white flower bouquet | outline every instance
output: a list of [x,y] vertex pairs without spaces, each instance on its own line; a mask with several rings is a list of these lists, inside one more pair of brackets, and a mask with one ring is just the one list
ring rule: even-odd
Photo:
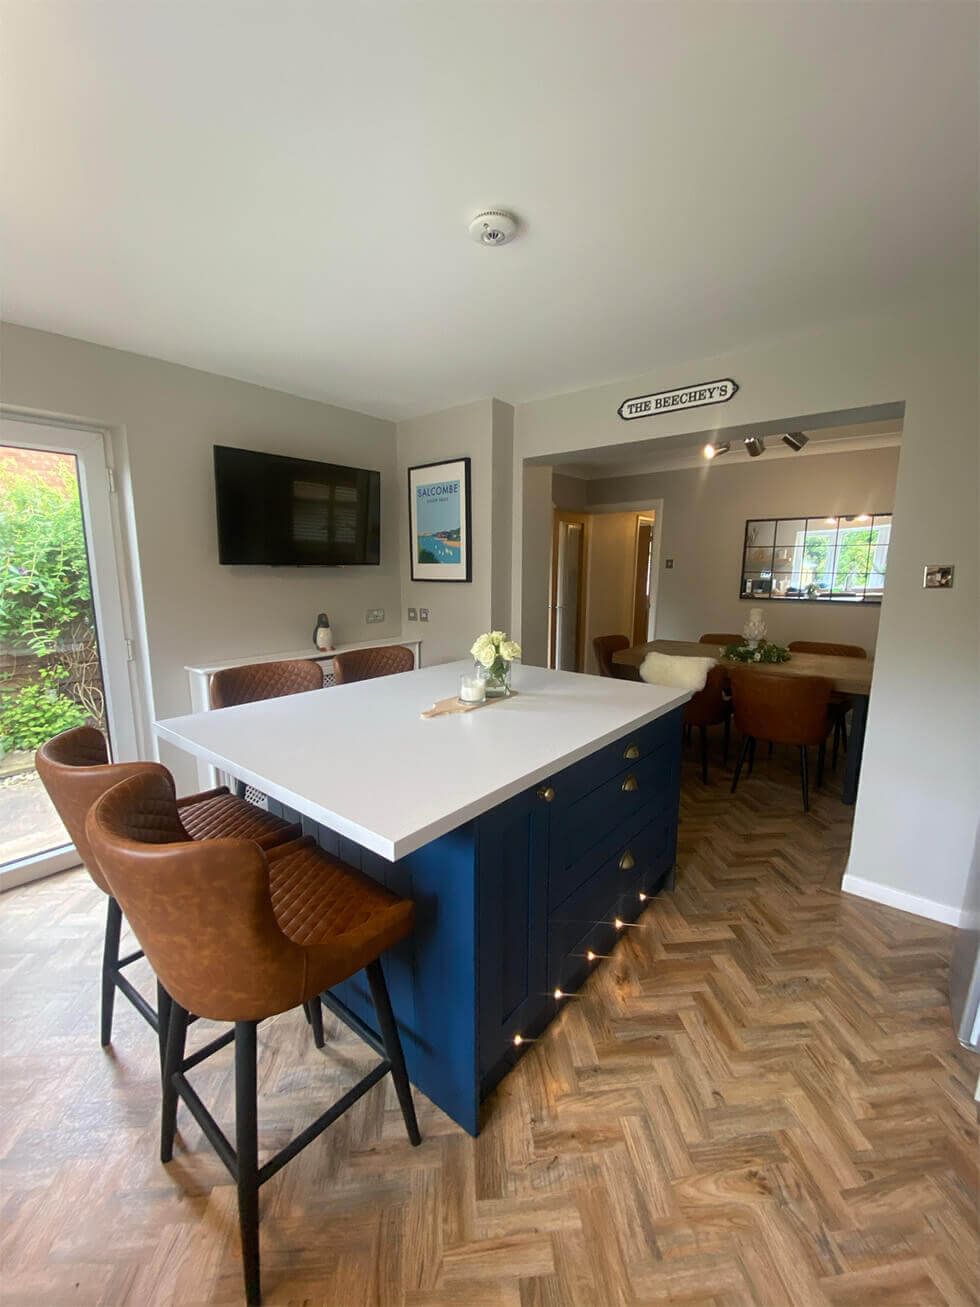
[[503,697],[510,693],[510,680],[511,662],[521,657],[521,646],[502,631],[492,631],[480,635],[473,644],[470,651],[477,664],[485,683],[487,697]]

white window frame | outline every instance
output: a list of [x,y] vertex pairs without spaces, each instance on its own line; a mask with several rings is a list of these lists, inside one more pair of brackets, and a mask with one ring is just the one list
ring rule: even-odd
[[[5,415],[0,418],[0,445],[75,455],[105,699],[106,716],[114,760],[138,758],[138,691],[133,673],[133,643],[126,603],[124,557],[117,543],[120,531],[117,513],[111,445],[105,431],[55,425]],[[0,865],[0,890],[6,890],[80,863],[73,844],[63,844],[56,848]]]

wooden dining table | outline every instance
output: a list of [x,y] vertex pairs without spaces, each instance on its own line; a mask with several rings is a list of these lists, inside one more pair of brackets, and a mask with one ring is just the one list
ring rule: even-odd
[[[791,654],[787,662],[760,664],[731,662],[725,665],[738,668],[752,675],[787,677],[819,676],[831,682],[833,690],[852,697],[852,712],[841,797],[845,804],[852,805],[856,802],[874,660],[801,652]],[[713,657],[724,664],[723,647],[699,642],[656,640],[619,651],[613,655],[613,663],[638,670],[647,654],[653,652],[676,656]]]

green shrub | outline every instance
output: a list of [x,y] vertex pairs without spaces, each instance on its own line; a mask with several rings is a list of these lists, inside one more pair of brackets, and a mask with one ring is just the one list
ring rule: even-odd
[[86,549],[77,482],[71,465],[67,462],[58,470],[56,480],[6,465],[0,466],[0,641],[10,649],[27,648],[41,658],[54,652],[64,640],[74,639],[78,625],[89,626],[91,594]]
[[0,696],[0,740],[4,747],[32,751],[53,736],[64,730],[84,724],[88,719],[86,713],[74,700],[42,683],[34,683]]

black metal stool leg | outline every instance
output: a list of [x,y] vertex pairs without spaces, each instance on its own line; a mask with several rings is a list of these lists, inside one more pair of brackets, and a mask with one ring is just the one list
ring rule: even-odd
[[104,1048],[110,1044],[116,988],[115,979],[118,970],[119,948],[122,920],[121,908],[115,898],[110,895],[108,899],[101,978],[101,1044]]
[[237,1188],[244,1277],[247,1303],[252,1307],[261,1303],[259,1236],[256,1049],[256,1022],[240,1021],[235,1023],[236,1124]]
[[172,999],[160,981],[157,979],[157,1009],[159,1056],[162,1075],[165,1066],[170,1017],[172,1009]]
[[752,741],[752,737],[746,736],[743,740],[736,764],[730,789],[732,794],[736,791],[742,769],[749,752]]
[[182,1068],[184,1060],[188,1011],[171,998],[166,1051],[162,1079],[161,1138],[161,1162],[166,1163],[172,1161],[178,1103],[178,1093],[172,1077]]
[[756,741],[755,737],[749,737],[748,766],[748,776],[751,778],[753,772],[756,752]]
[[799,752],[800,756],[801,780],[804,813],[809,813],[809,790],[808,767],[808,755],[806,746],[800,746]]
[[321,1050],[324,1046],[324,1039],[322,1005],[318,995],[302,1005],[303,1006],[307,1021],[311,1027],[316,1048]]
[[419,1146],[421,1140],[399,1034],[392,1010],[380,960],[376,959],[365,968],[369,983],[387,1058],[391,1064],[392,1076],[409,1139],[413,1146]]

